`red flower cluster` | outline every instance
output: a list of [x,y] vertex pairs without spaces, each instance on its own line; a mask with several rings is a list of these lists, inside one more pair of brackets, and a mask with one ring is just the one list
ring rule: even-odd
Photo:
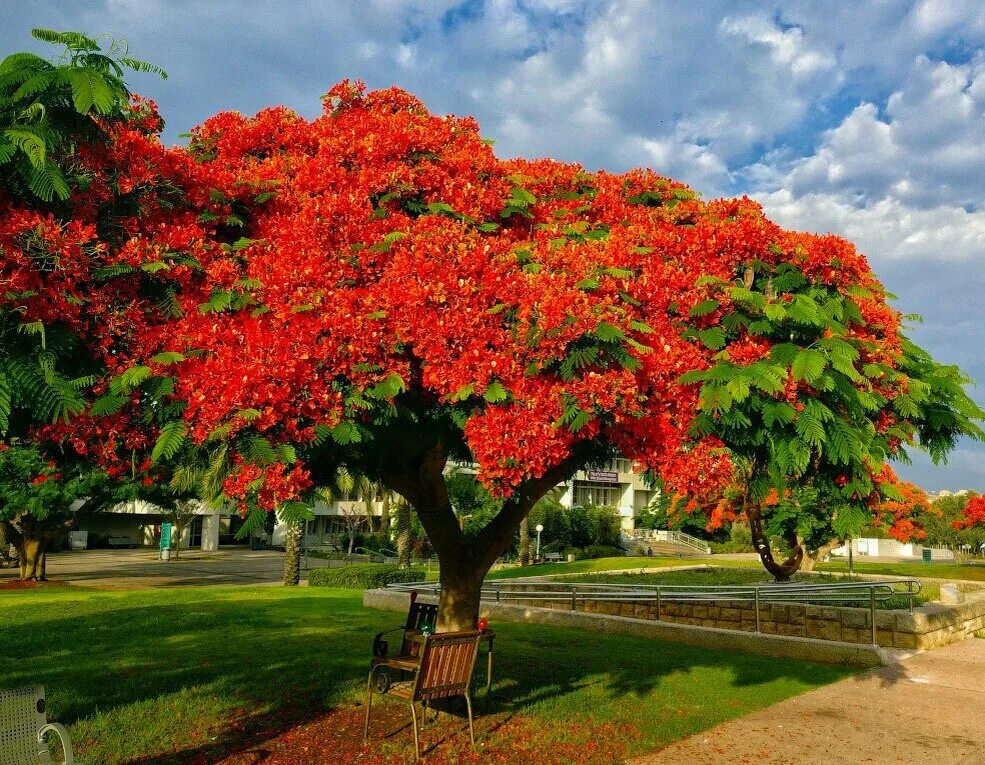
[[[548,160],[499,160],[471,119],[431,115],[418,100],[396,88],[367,93],[362,85],[343,81],[327,93],[323,114],[311,121],[280,107],[250,117],[221,113],[194,130],[189,148],[164,149],[154,133],[160,123],[152,102],[136,102],[133,122],[114,128],[110,144],[82,148],[79,158],[93,182],[73,199],[73,222],[66,225],[0,200],[0,307],[22,309],[25,321],[67,322],[115,374],[140,364],[171,378],[193,441],[251,431],[277,443],[308,444],[319,427],[358,421],[405,390],[464,419],[464,435],[485,484],[501,495],[562,461],[581,440],[602,439],[688,497],[718,494],[732,472],[719,442],[689,436],[699,392],[677,382],[681,373],[710,366],[715,353],[684,334],[690,311],[709,298],[708,276],[731,282],[749,262],[794,263],[810,278],[846,289],[869,288],[873,298],[858,300],[864,320],[849,327],[869,348],[862,361],[895,362],[897,317],[861,255],[845,240],[782,231],[749,199],[701,201],[689,188],[645,170],[615,175]],[[311,482],[303,466],[240,464],[225,485],[228,496],[255,496],[267,509],[299,495]],[[157,434],[124,414],[81,420],[70,435],[77,448],[106,456],[152,443]],[[769,342],[745,333],[722,351],[736,364],[752,364],[770,351]],[[113,235],[97,238],[98,215],[120,196],[139,199],[114,221]],[[698,327],[716,327],[728,304],[698,320]],[[801,384],[790,380],[786,394],[793,401]]]
[[965,506],[963,513],[963,518],[953,523],[954,527],[958,529],[967,529],[981,526],[985,527],[985,496],[977,496],[970,499]]

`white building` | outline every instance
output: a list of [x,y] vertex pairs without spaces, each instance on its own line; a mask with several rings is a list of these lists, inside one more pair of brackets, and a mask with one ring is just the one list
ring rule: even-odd
[[[563,484],[562,504],[568,507],[583,505],[603,505],[615,508],[619,514],[623,531],[630,532],[635,528],[637,514],[645,508],[658,493],[650,489],[633,470],[630,460],[614,459],[603,468],[579,471],[572,479]],[[160,507],[139,500],[121,504],[107,511],[86,516],[79,524],[79,530],[87,533],[88,547],[158,547],[162,524],[169,520]],[[358,523],[360,531],[368,531],[366,502],[351,493],[334,502],[317,502],[313,508],[314,518],[306,523],[305,541],[306,547],[345,546],[350,523]],[[218,510],[200,503],[194,509],[195,517],[184,530],[179,544],[182,549],[194,548],[209,551],[228,545],[249,545],[249,539],[236,538],[244,519],[229,509]],[[270,545],[283,548],[287,524],[277,521]],[[369,514],[378,519],[383,515],[383,501],[376,499],[369,503]],[[457,465],[459,469],[471,469],[469,465]]]
[[[168,521],[167,515],[161,508],[146,501],[137,501],[123,503],[105,511],[86,516],[80,521],[78,531],[82,532],[87,547],[159,547],[162,525]],[[217,510],[202,503],[194,503],[194,519],[184,529],[178,544],[181,549],[217,550],[221,546],[250,544],[249,538],[238,538],[238,533],[244,522],[238,513],[229,509]],[[305,542],[309,547],[338,545],[348,530],[347,517],[361,521],[361,531],[366,531],[366,505],[363,501],[347,498],[333,503],[317,502],[313,509],[315,518],[307,523]],[[276,547],[283,547],[286,525],[278,521],[270,544]],[[371,502],[371,511],[374,517],[381,517],[383,510],[382,501]]]
[[640,475],[632,470],[632,464],[628,459],[613,459],[604,468],[579,471],[572,479],[564,484],[566,490],[560,502],[567,507],[595,505],[614,507],[619,514],[623,531],[629,532],[635,528],[637,515],[649,505],[659,494],[659,490],[651,490],[643,481]]

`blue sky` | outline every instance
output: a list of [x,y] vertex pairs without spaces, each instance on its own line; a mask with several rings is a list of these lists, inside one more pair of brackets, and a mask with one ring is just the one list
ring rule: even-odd
[[[372,88],[395,84],[416,93],[435,112],[475,115],[501,155],[547,156],[617,171],[644,165],[687,182],[707,196],[744,193],[759,199],[773,218],[790,228],[841,233],[857,243],[907,313],[922,313],[926,320],[912,334],[941,360],[958,364],[985,385],[981,308],[985,285],[985,6],[980,0],[790,0],[771,2],[711,0],[689,4],[659,0],[361,0],[275,2],[248,0],[28,0],[5,9],[0,54],[33,47],[28,32],[33,25],[105,34],[128,41],[133,54],[163,66],[172,76],[165,82],[135,76],[135,89],[157,100],[168,123],[165,139],[170,141],[216,111],[233,108],[247,113],[281,102],[309,116],[320,111],[319,95],[343,77],[364,79]],[[900,472],[929,489],[985,488],[985,447],[963,443],[946,467],[933,467],[920,458]],[[985,405],[985,387],[973,393]]]

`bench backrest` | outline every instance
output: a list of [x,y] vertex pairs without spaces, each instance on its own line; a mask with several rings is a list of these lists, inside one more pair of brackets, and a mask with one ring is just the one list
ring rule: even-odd
[[416,601],[410,604],[405,630],[421,631],[426,624],[433,630],[437,620],[438,608],[437,604]]
[[40,762],[38,732],[47,722],[45,710],[45,696],[43,687],[37,686],[0,692],[0,765],[33,765]]
[[437,620],[438,604],[413,601],[409,608],[401,650],[401,655],[408,656],[416,656],[419,649],[419,644],[413,640],[413,636],[423,631],[424,626],[428,626],[433,633]]
[[417,701],[425,701],[462,695],[468,690],[474,668],[481,631],[470,631],[443,633],[428,636],[423,646],[419,669],[417,674],[413,699]]

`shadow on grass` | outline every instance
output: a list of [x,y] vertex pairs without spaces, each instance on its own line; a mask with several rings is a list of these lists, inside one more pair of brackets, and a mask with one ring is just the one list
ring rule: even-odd
[[[44,684],[49,692],[51,719],[77,726],[81,740],[92,743],[105,762],[167,765],[215,762],[220,756],[248,750],[335,707],[361,699],[374,632],[400,622],[400,614],[363,610],[358,592],[219,588],[91,594],[36,599],[20,593],[13,609],[3,599],[5,644],[0,687]],[[561,720],[580,715],[594,719],[653,703],[703,709],[737,696],[754,707],[847,675],[844,669],[584,631],[504,622],[497,625],[494,677],[497,685],[491,711],[531,714]],[[101,740],[112,735],[132,737],[117,750]],[[134,758],[134,753],[160,752],[178,750]],[[484,653],[477,664],[484,671]]]

